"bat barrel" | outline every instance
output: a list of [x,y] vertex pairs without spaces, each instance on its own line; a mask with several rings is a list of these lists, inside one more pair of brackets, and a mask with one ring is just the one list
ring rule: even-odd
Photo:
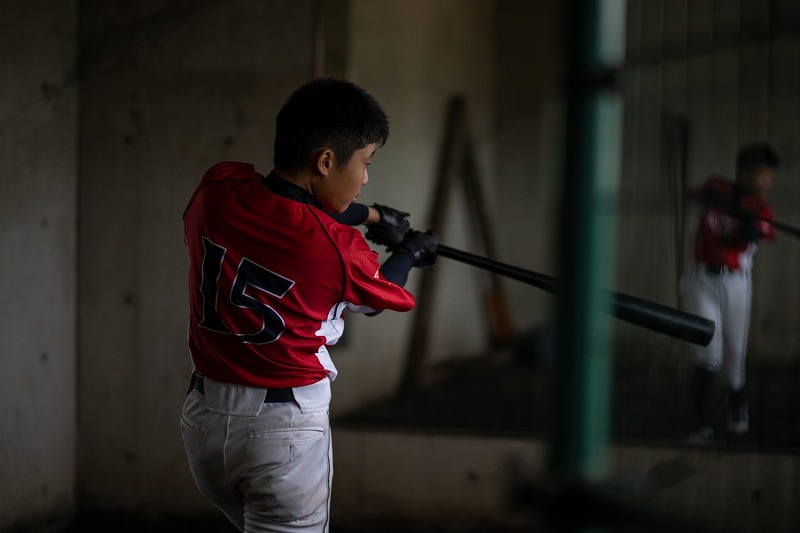
[[715,322],[701,317],[650,301],[619,293],[612,293],[613,306],[611,314],[621,320],[698,345],[707,346],[713,337],[715,330]]

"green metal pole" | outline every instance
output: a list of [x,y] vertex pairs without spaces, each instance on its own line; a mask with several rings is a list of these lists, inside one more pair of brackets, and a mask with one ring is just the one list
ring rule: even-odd
[[615,75],[624,55],[625,0],[570,0],[565,3],[564,26],[567,54],[567,100],[560,229],[559,269],[563,282],[557,313],[556,407],[550,462],[552,478],[559,484],[594,483],[605,476],[607,448],[610,440],[612,360],[610,351],[611,323],[603,312],[608,300],[602,294],[602,287],[613,286],[613,260],[615,248],[615,218],[622,126],[622,100],[615,86]]

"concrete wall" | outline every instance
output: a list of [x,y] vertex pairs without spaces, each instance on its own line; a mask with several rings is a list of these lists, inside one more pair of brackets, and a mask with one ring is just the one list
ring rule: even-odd
[[177,422],[191,367],[186,342],[188,260],[183,243],[182,213],[189,196],[205,170],[217,161],[229,159],[253,162],[262,173],[270,170],[273,118],[289,91],[312,76],[313,30],[312,2],[263,2],[235,1],[164,5],[160,2],[84,2],[81,6],[82,35],[81,145],[80,352],[79,497],[86,508],[117,509],[191,510],[205,506],[189,477],[180,442]]
[[3,170],[0,185],[0,288],[4,304],[0,308],[0,395],[3,407],[0,416],[0,529],[20,519],[50,514],[70,514],[75,503],[76,403],[76,310],[77,122],[77,86],[74,68],[76,53],[76,1],[52,2],[36,0],[25,3],[0,1],[0,53],[3,57],[0,72],[0,160]]
[[[222,159],[249,160],[263,173],[270,169],[273,118],[292,88],[317,74],[345,75],[381,99],[394,124],[388,144],[377,153],[362,200],[386,203],[412,212],[411,223],[423,229],[436,206],[432,194],[449,96],[464,94],[486,202],[496,225],[501,260],[536,270],[554,272],[552,250],[563,237],[553,223],[558,197],[561,91],[552,43],[558,38],[557,9],[547,2],[472,0],[415,0],[407,2],[242,0],[0,2],[4,66],[0,88],[0,157],[7,171],[0,181],[3,293],[6,300],[0,325],[0,396],[6,405],[0,424],[0,529],[17,522],[68,516],[77,509],[161,513],[211,511],[191,484],[180,444],[177,419],[190,368],[185,338],[187,261],[182,241],[181,212],[205,168]],[[792,1],[773,1],[773,19],[757,0],[737,0],[735,9],[724,9],[719,2],[686,0],[679,2],[629,2],[631,70],[626,75],[626,154],[621,196],[620,289],[672,305],[682,236],[665,187],[675,175],[676,134],[666,123],[687,118],[691,127],[686,180],[696,181],[712,170],[726,171],[738,141],[758,134],[774,141],[787,160],[782,176],[791,176],[798,164],[793,154],[800,132],[795,117],[800,103],[796,6]],[[402,370],[413,314],[385,313],[376,318],[352,317],[344,341],[332,351],[342,374],[334,386],[334,409],[338,414],[393,392]],[[753,342],[758,357],[784,362],[797,352],[797,291],[790,273],[800,259],[797,244],[785,238],[759,256]],[[440,259],[430,361],[484,352],[488,338],[480,293],[486,280],[474,269]],[[618,354],[670,354],[652,363],[681,369],[684,346],[633,327],[619,326]],[[509,283],[509,301],[516,328],[525,330],[549,319],[550,296]],[[475,249],[460,189],[455,191],[445,241],[456,248]],[[791,224],[800,184],[776,179],[776,211]],[[353,455],[365,445],[340,438],[345,471],[387,460]],[[471,462],[485,443],[461,443]],[[481,490],[486,503],[497,499],[494,485]],[[413,454],[427,448],[425,439],[411,443]],[[413,291],[424,273],[414,272],[409,285]],[[667,253],[653,243],[676,243]],[[707,486],[683,485],[684,490],[703,491]],[[784,495],[796,490],[788,478]]]

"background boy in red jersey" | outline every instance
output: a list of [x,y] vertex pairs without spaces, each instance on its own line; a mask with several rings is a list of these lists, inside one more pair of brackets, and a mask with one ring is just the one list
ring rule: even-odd
[[[436,235],[414,233],[407,237],[408,223],[403,213],[381,206],[352,205],[368,179],[367,169],[378,147],[384,145],[390,131],[386,114],[376,100],[352,82],[319,78],[294,91],[277,116],[272,172],[262,177],[249,163],[219,162],[206,172],[184,211],[185,240],[190,259],[189,282],[190,307],[189,345],[194,371],[181,416],[182,438],[193,477],[199,489],[242,531],[328,531],[332,469],[332,457],[329,421],[330,384],[338,373],[327,350],[343,334],[343,310],[376,314],[382,310],[408,311],[414,307],[414,297],[403,288],[411,267],[432,264],[437,246]],[[378,223],[393,252],[382,266],[353,223]]]
[[711,420],[715,376],[721,372],[729,391],[728,432],[736,434],[746,432],[749,427],[749,416],[745,393],[745,359],[750,318],[752,261],[759,239],[774,239],[773,213],[765,198],[771,187],[775,169],[779,166],[779,158],[773,149],[765,143],[753,143],[742,146],[737,155],[735,182],[713,175],[699,188],[689,192],[687,197],[703,205],[693,244],[693,263],[682,279],[682,297],[686,311],[716,321],[716,334],[707,348],[693,345],[695,365],[691,383],[696,425],[688,441],[701,444],[712,442],[714,435]]

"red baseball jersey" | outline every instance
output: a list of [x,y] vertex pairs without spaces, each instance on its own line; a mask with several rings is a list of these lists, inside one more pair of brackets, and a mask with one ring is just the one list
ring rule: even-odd
[[327,376],[335,380],[336,369],[325,346],[336,343],[343,331],[342,312],[346,309],[359,312],[382,310],[408,311],[414,307],[414,297],[403,288],[386,280],[379,271],[378,253],[371,250],[358,229],[338,223],[315,206],[281,196],[270,191],[252,165],[233,162],[221,162],[209,169],[194,192],[184,213],[185,240],[190,259],[189,280],[190,313],[189,346],[195,369],[214,380],[267,388],[283,388],[310,385]]
[[[743,230],[742,218],[733,214],[727,210],[708,205],[703,211],[698,223],[693,249],[695,261],[715,265],[723,265],[733,270],[741,269],[748,270],[752,267],[752,259],[757,247],[756,241],[746,236]],[[773,218],[773,213],[767,202],[759,197],[735,194],[735,183],[712,175],[701,188],[697,196],[720,194],[734,199],[739,204],[735,208],[740,212],[747,212],[752,219],[759,237],[771,239],[775,238],[775,228],[770,222]]]

